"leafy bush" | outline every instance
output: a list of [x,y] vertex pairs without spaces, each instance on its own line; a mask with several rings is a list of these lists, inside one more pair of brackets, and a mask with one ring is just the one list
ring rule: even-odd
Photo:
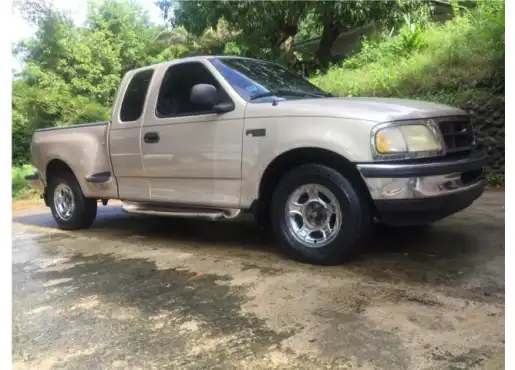
[[33,197],[37,195],[36,191],[30,188],[27,182],[24,178],[25,176],[33,173],[32,166],[28,165],[22,165],[24,166],[12,167],[12,198],[15,199],[29,198]]
[[345,69],[358,69],[364,66],[381,61],[385,62],[388,58],[391,63],[400,57],[404,57],[415,51],[422,50],[426,45],[423,36],[423,26],[416,24],[405,24],[399,31],[398,35],[392,37],[388,34],[383,34],[371,39],[365,39],[362,43],[360,52],[342,62],[341,67]]
[[501,173],[489,173],[487,176],[487,184],[493,187],[503,187],[505,183],[505,175]]

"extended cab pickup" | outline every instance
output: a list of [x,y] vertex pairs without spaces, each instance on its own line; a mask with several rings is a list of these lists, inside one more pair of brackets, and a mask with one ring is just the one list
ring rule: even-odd
[[476,150],[471,118],[461,109],[428,102],[387,98],[343,98],[331,96],[299,76],[275,64],[248,58],[221,56],[202,56],[185,58],[130,71],[123,77],[113,104],[111,121],[37,130],[32,137],[31,150],[35,174],[26,178],[39,188],[59,227],[65,229],[88,228],[95,219],[99,199],[105,205],[109,199],[121,199],[125,212],[216,219],[237,217],[241,213],[252,212],[261,226],[272,230],[282,246],[296,259],[319,264],[340,263],[358,249],[369,232],[373,219],[392,225],[424,224],[441,219],[470,206],[484,191],[483,167],[487,156]]

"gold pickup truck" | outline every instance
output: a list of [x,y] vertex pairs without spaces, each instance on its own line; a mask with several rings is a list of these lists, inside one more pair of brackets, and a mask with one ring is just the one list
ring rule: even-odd
[[425,224],[444,218],[471,205],[484,191],[483,167],[487,156],[476,150],[471,118],[461,109],[428,102],[388,98],[348,98],[334,97],[278,65],[254,59],[224,56],[203,56],[185,58],[132,70],[123,77],[114,102],[110,121],[37,130],[32,137],[31,152],[35,173],[26,179],[41,190],[58,226],[63,229],[88,228],[95,220],[99,199],[105,205],[109,199],[121,199],[126,213],[217,219],[234,218],[243,213],[251,212],[262,227],[271,229],[284,249],[295,259],[317,264],[336,264],[348,259],[362,244],[374,219],[393,225]]

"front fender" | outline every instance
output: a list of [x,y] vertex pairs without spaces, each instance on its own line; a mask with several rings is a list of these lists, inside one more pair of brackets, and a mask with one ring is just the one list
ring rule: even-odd
[[241,208],[249,207],[258,196],[260,181],[266,169],[275,159],[283,154],[296,149],[305,148],[314,148],[323,149],[340,155],[351,162],[371,161],[370,140],[370,130],[373,123],[366,121],[348,120],[340,118],[312,117],[283,117],[279,118],[263,118],[246,120],[244,130],[266,128],[266,136],[260,137],[244,136],[242,155],[242,177]]

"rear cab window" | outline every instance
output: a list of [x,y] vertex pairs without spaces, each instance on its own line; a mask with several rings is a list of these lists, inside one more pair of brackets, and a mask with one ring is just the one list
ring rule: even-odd
[[123,99],[120,111],[120,122],[131,122],[139,120],[143,112],[144,107],[148,90],[154,71],[153,69],[148,69],[135,73],[128,85]]

